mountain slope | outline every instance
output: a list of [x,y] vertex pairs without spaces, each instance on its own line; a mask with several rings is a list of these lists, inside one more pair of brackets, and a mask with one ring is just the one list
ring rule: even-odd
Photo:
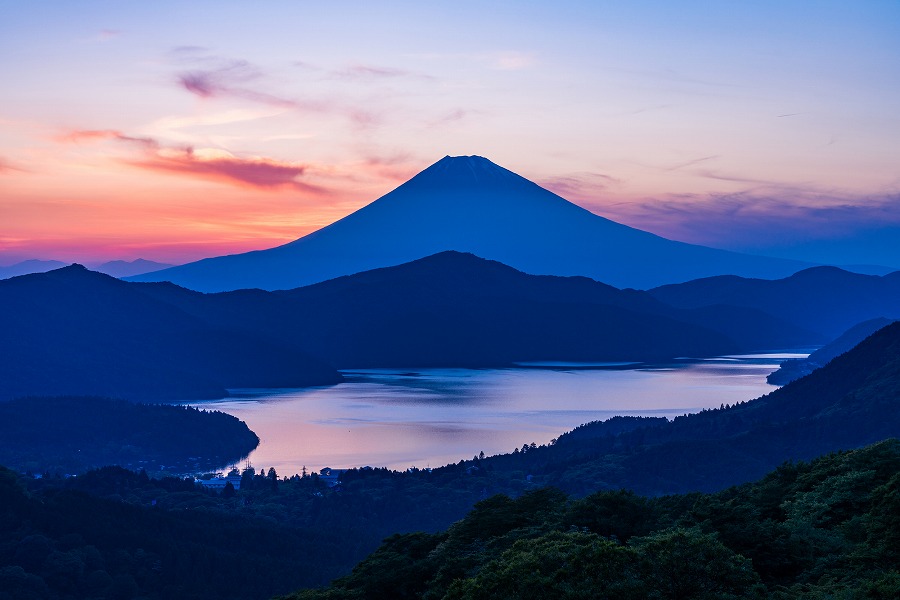
[[793,359],[783,362],[778,370],[770,374],[767,378],[767,382],[776,385],[783,385],[800,378],[823,366],[838,356],[850,350],[876,331],[892,323],[892,319],[880,317],[862,322],[850,328],[839,337],[813,352],[806,359]]
[[457,252],[445,252],[396,267],[383,268],[288,291],[245,290],[207,295],[191,293],[170,284],[144,284],[146,292],[199,318],[249,331],[267,331],[285,341],[293,340],[306,350],[341,368],[433,366],[507,366],[519,362],[554,360],[579,362],[664,360],[679,356],[706,356],[800,343],[816,336],[757,311],[724,307],[687,311],[676,310],[637,290],[620,290],[584,277],[530,276],[500,263]]
[[88,394],[153,399],[221,396],[231,387],[294,387],[338,382],[341,378],[325,363],[342,368],[437,366],[472,367],[509,366],[520,362],[550,361],[589,362],[662,361],[684,356],[710,356],[817,342],[815,335],[755,310],[720,306],[693,310],[675,309],[640,291],[617,289],[583,277],[531,276],[496,262],[461,253],[447,252],[399,266],[371,271],[289,291],[242,290],[215,294],[198,293],[169,283],[131,283],[76,267],[0,281],[0,343],[11,349],[10,358],[0,365],[0,398],[25,395]]
[[143,294],[139,285],[128,283],[74,265],[46,273],[21,276],[0,282],[0,344],[6,350],[0,366],[0,400],[25,395],[55,395],[72,394],[116,396],[132,399],[176,399],[222,397],[228,387],[300,386],[333,383],[342,379],[332,368],[286,344],[249,332],[234,331],[226,326],[214,326],[175,307]]
[[451,157],[447,156],[386,195],[341,220],[290,243],[271,249],[208,259],[138,277],[133,281],[169,281],[198,291],[220,291],[247,288],[288,289],[380,267],[397,265],[447,250],[463,251],[498,261],[531,274],[582,275],[619,287],[643,288],[730,272],[755,277],[782,277],[803,268],[803,263],[744,255],[669,240],[602,218],[479,156]]
[[900,319],[900,272],[879,276],[856,274],[833,267],[813,267],[786,278],[775,280],[752,279],[733,276],[710,277],[689,282],[658,287],[648,291],[652,296],[670,305],[687,309],[723,304],[757,309],[833,339],[854,325],[865,320],[881,317]]
[[858,450],[825,456],[809,463],[785,464],[758,481],[714,494],[644,498],[623,490],[595,493],[583,499],[572,499],[553,489],[537,489],[513,499],[498,495],[479,501],[466,517],[437,533],[420,532],[391,535],[349,574],[333,582],[328,589],[298,591],[284,600],[324,600],[389,597],[394,599],[443,598],[457,600],[517,600],[521,598],[611,598],[632,600],[650,598],[734,599],[743,598],[897,598],[900,590],[897,566],[900,525],[896,510],[900,503],[900,442],[890,440]]

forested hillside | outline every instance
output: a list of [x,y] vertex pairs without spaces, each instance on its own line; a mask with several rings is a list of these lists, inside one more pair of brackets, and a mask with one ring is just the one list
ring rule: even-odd
[[900,323],[895,323],[878,331],[857,347],[833,360],[824,368],[760,398],[740,404],[678,417],[671,422],[661,419],[617,418],[611,421],[587,424],[559,437],[553,445],[521,448],[513,453],[489,458],[480,468],[506,472],[519,471],[541,485],[553,485],[570,493],[585,494],[598,489],[626,488],[650,495],[696,491],[713,491],[760,477],[786,460],[809,459],[831,451],[858,447],[900,434]]
[[132,403],[128,401],[94,397],[63,396],[44,398],[23,398],[0,403],[0,464],[17,471],[39,474],[75,474],[107,465],[118,465],[137,470],[180,472],[195,472],[217,468],[243,459],[258,445],[259,439],[244,422],[228,414],[182,406]]
[[897,598],[900,594],[900,443],[892,439],[857,451],[834,454],[806,463],[786,463],[759,481],[717,493],[645,498],[626,491],[602,491],[574,500],[553,489],[536,490],[513,500],[501,495],[482,501],[465,518],[439,534],[414,533],[392,536],[372,555],[326,590],[299,592],[287,597],[293,600],[414,599],[620,598],[625,599],[666,598],[716,599],[757,598],[789,599],[800,598]]

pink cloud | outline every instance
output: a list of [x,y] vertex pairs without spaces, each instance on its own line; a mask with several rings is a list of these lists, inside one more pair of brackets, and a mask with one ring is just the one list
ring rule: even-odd
[[126,135],[117,130],[108,129],[104,130],[72,130],[55,137],[58,141],[66,143],[72,143],[91,142],[109,140],[113,140],[132,143],[151,149],[158,149],[160,146],[157,141],[149,137],[131,136]]
[[373,155],[369,155],[364,161],[362,168],[366,171],[380,178],[401,182],[407,181],[422,169],[420,161],[415,160],[409,153],[403,152],[397,153],[381,156]]
[[202,98],[227,97],[235,97],[259,103],[287,108],[314,108],[318,109],[318,105],[304,103],[251,89],[246,86],[262,78],[262,72],[245,61],[231,61],[212,69],[203,69],[184,72],[177,76],[178,84],[187,91]]
[[436,127],[461,121],[469,116],[478,112],[466,109],[458,108],[450,111],[426,123],[428,127]]
[[0,156],[0,174],[12,172],[26,172],[26,169],[19,167],[15,166],[12,162]]
[[242,158],[231,156],[216,156],[210,157],[198,155],[192,147],[165,147],[158,141],[150,137],[132,136],[113,129],[99,130],[73,130],[57,136],[57,140],[64,143],[96,142],[110,140],[138,147],[142,154],[141,158],[125,160],[128,164],[150,170],[194,176],[266,189],[290,187],[318,194],[328,193],[324,188],[297,180],[308,170],[305,165],[283,162],[266,158]]
[[132,161],[131,164],[146,169],[165,172],[197,176],[217,181],[234,182],[259,188],[293,187],[303,191],[321,194],[327,192],[324,188],[296,180],[308,170],[306,166],[283,162],[262,158],[245,159],[233,157],[198,158],[190,148],[182,152],[158,155],[139,161]]
[[[313,98],[294,97],[264,90],[267,78],[263,70],[245,60],[238,60],[206,55],[204,49],[199,47],[182,47],[171,52],[177,62],[194,67],[176,74],[176,82],[180,88],[202,99],[236,99],[310,113],[339,115],[347,119],[353,127],[363,130],[373,129],[385,124],[385,114],[391,111],[373,106],[372,99],[367,100],[365,106],[341,97]],[[400,78],[434,80],[432,76],[398,68],[361,64],[352,65],[341,70],[326,72],[322,68],[306,63],[295,61],[292,65],[313,72],[322,72],[325,77],[359,81],[387,80]],[[445,120],[457,120],[466,113],[454,110]]]
[[375,112],[369,110],[350,108],[345,111],[347,116],[353,125],[360,129],[370,129],[379,126],[383,121],[383,117]]

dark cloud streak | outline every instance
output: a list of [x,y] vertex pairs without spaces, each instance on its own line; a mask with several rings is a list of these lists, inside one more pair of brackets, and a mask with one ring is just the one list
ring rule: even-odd
[[323,194],[328,192],[323,188],[296,180],[306,172],[307,166],[280,162],[267,159],[245,159],[229,157],[220,157],[209,159],[200,159],[195,156],[193,150],[189,149],[179,154],[150,157],[143,160],[129,161],[132,165],[150,170],[198,176],[208,179],[236,182],[253,187],[269,189],[283,187],[292,187],[302,191]]
[[198,176],[207,179],[236,183],[262,189],[292,187],[305,192],[324,194],[329,192],[324,188],[297,180],[306,173],[307,166],[294,163],[287,163],[265,158],[244,158],[225,156],[206,158],[198,156],[191,146],[164,146],[154,138],[127,135],[117,130],[74,130],[58,136],[58,141],[65,143],[95,142],[108,140],[127,144],[140,150],[140,157],[124,161],[129,165],[156,171]]

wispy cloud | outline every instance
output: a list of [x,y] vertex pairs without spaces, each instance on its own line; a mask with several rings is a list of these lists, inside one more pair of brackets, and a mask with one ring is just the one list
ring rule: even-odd
[[307,192],[319,194],[328,193],[324,188],[297,180],[308,170],[304,164],[287,163],[264,158],[241,158],[230,156],[210,156],[195,152],[191,147],[180,151],[170,150],[145,159],[130,162],[136,166],[151,170],[188,175],[219,181],[231,182],[258,188],[268,188],[291,187]]
[[237,157],[223,150],[211,149],[196,149],[191,146],[167,146],[150,137],[128,135],[115,129],[100,130],[72,130],[59,135],[56,139],[63,143],[95,142],[109,140],[127,144],[139,151],[138,156],[124,159],[125,163],[140,168],[183,175],[265,189],[292,187],[302,191],[320,194],[328,193],[326,189],[300,180],[309,167],[305,164],[280,161],[264,157]]
[[380,178],[401,182],[408,180],[422,169],[421,162],[408,152],[395,152],[382,154],[369,153],[364,160],[362,167],[366,172]]
[[194,57],[208,53],[209,49],[203,46],[195,45],[184,45],[180,46],[176,46],[170,50],[170,55],[174,57]]
[[522,70],[527,69],[533,66],[537,63],[536,55],[532,52],[512,51],[503,51],[492,54],[483,56],[493,68],[500,70]]
[[694,166],[698,164],[702,163],[719,158],[722,155],[711,155],[694,159],[693,159],[676,164],[666,168],[665,171],[674,171],[683,169]]
[[369,80],[407,78],[433,80],[433,77],[425,74],[398,68],[365,64],[355,64],[333,72],[333,76],[344,79]]
[[[339,97],[299,97],[295,95],[269,91],[274,86],[264,70],[246,60],[229,59],[208,54],[203,48],[187,47],[171,53],[178,63],[193,67],[176,74],[176,84],[187,92],[204,99],[234,99],[275,108],[322,115],[336,115],[345,118],[356,129],[371,129],[384,124],[384,118],[380,111],[370,105],[362,106],[358,102]],[[368,65],[357,65],[338,72],[333,72],[331,76],[349,79],[380,79],[400,77],[425,77],[404,70]],[[320,68],[304,63],[294,63],[305,69],[320,72]]]
[[103,43],[108,42],[117,38],[121,36],[122,32],[120,30],[108,29],[102,29],[94,35],[86,40],[93,43]]
[[437,117],[437,118],[430,120],[427,124],[428,127],[436,127],[461,121],[471,115],[475,114],[480,111],[475,111],[468,109],[456,108]]
[[149,137],[137,136],[128,136],[117,130],[109,129],[103,130],[71,130],[56,136],[57,141],[68,143],[92,142],[106,140],[115,140],[137,144],[153,150],[160,148],[159,142]]
[[595,198],[597,194],[621,182],[617,179],[607,174],[592,172],[578,172],[541,180],[540,185],[569,200],[578,201]]
[[510,50],[476,53],[451,52],[447,53],[418,53],[411,55],[418,59],[444,62],[451,61],[457,62],[462,61],[473,62],[489,69],[514,71],[528,69],[539,64],[538,55],[532,51]]
[[213,68],[197,69],[180,73],[177,77],[178,84],[187,91],[202,98],[227,97],[235,97],[268,105],[287,108],[312,108],[318,110],[323,108],[316,104],[306,103],[253,89],[250,85],[256,85],[262,77],[262,72],[247,61],[234,60],[228,61]]
[[7,159],[0,157],[0,174],[16,172],[27,172],[27,169],[17,166]]
[[685,194],[634,201],[597,200],[587,203],[594,211],[619,221],[675,239],[728,248],[749,248],[800,242],[806,240],[843,237],[857,231],[881,226],[900,225],[900,192],[864,197],[790,186],[782,190],[751,190],[733,193],[700,195]]
[[370,129],[382,124],[384,120],[383,115],[368,109],[352,108],[348,108],[345,113],[353,125],[360,129]]

